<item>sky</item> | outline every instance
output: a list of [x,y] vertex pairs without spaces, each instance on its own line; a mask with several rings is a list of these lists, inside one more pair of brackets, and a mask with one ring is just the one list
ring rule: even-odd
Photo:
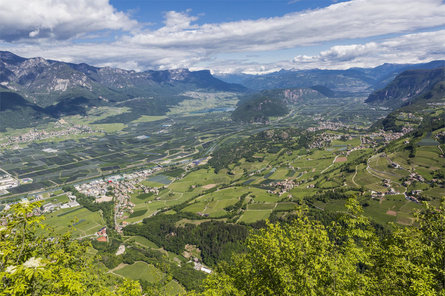
[[445,2],[441,0],[31,0],[0,0],[0,50],[6,50],[25,57],[40,57],[71,62],[136,70],[188,68],[192,70],[209,69],[214,73],[239,73],[260,74],[285,69],[344,69],[354,67],[374,67],[384,63],[421,63],[445,58]]

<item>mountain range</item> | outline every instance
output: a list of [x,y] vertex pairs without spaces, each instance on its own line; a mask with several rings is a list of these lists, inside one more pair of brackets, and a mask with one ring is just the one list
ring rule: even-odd
[[386,64],[373,68],[353,68],[345,70],[285,70],[263,75],[252,75],[242,74],[213,76],[208,70],[192,71],[186,69],[137,71],[106,67],[96,67],[83,63],[77,64],[39,58],[24,58],[10,52],[0,51],[0,130],[7,128],[21,128],[56,119],[65,115],[85,114],[91,106],[109,106],[126,107],[130,110],[124,114],[107,118],[107,122],[131,121],[143,115],[162,115],[169,111],[169,107],[189,98],[184,93],[191,90],[218,91],[227,91],[240,93],[240,103],[231,118],[237,121],[264,121],[270,116],[278,116],[286,114],[293,101],[286,98],[285,91],[297,94],[300,100],[309,97],[369,96],[366,103],[392,108],[396,108],[408,103],[414,98],[431,90],[438,83],[445,80],[445,61],[437,61],[421,64]]
[[107,105],[129,107],[134,113],[133,117],[137,117],[141,113],[149,115],[159,115],[168,111],[167,105],[173,105],[187,98],[181,94],[189,90],[205,90],[243,92],[247,89],[240,85],[224,82],[212,76],[209,70],[191,71],[184,69],[139,72],[107,67],[100,68],[84,64],[76,64],[38,58],[24,58],[9,52],[0,52],[0,110],[1,114],[0,129],[8,127],[21,127],[30,126],[36,121],[54,118],[64,115],[79,114],[85,113],[88,107]]
[[360,95],[366,95],[375,90],[383,88],[399,74],[407,70],[422,69],[432,69],[445,67],[445,61],[433,61],[428,63],[412,64],[390,64],[386,63],[374,68],[352,68],[345,70],[325,70],[321,69],[301,70],[281,70],[277,72],[261,75],[235,74],[219,74],[217,77],[227,82],[241,84],[250,89],[258,90],[284,88],[310,88],[317,85],[326,87],[332,90],[336,96]]

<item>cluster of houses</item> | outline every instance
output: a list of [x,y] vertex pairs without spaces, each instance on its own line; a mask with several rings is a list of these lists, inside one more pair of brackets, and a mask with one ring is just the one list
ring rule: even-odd
[[306,130],[310,131],[327,130],[340,130],[344,129],[348,127],[348,125],[346,125],[341,122],[336,122],[324,121],[320,121],[317,126],[313,127],[310,127]]
[[379,137],[383,138],[384,142],[387,143],[400,138],[412,131],[413,131],[413,128],[411,127],[403,127],[401,132],[394,132],[381,130],[368,135],[368,137],[372,138],[373,139]]
[[422,190],[412,190],[410,194],[405,194],[406,199],[409,200],[414,201],[412,202],[420,203],[419,198],[421,198],[421,194]]
[[267,190],[268,193],[272,194],[276,194],[280,196],[283,194],[288,192],[296,186],[300,185],[293,180],[291,179],[285,179],[285,180],[273,182],[269,183],[268,185],[275,188],[275,190]]
[[408,186],[412,184],[412,183],[417,181],[418,182],[425,182],[425,180],[422,176],[418,174],[413,172],[414,173],[410,173],[410,174],[407,178],[406,176],[406,180],[403,181],[402,185],[407,187]]
[[[200,271],[204,272],[208,274],[209,274],[213,271],[212,270],[201,263],[199,262],[194,262],[194,269]],[[197,259],[196,257],[195,259]]]
[[10,175],[11,174],[4,173],[0,169],[0,195],[4,194],[6,194],[8,193],[7,189],[10,189],[19,186],[20,184],[19,180]]
[[18,136],[13,136],[7,137],[6,142],[0,143],[0,147],[4,146],[4,147],[17,144],[30,142],[57,137],[71,135],[93,133],[94,131],[89,126],[77,125],[71,126],[63,126],[63,129],[59,130],[50,131],[46,130],[41,130],[33,129],[26,133],[22,134]]
[[374,198],[381,198],[386,196],[387,195],[393,195],[400,194],[400,193],[396,191],[392,188],[390,188],[387,192],[375,191],[371,191],[371,197]]
[[[109,186],[113,189],[115,197],[131,194],[135,189],[137,184],[144,180],[149,176],[161,169],[160,167],[156,167],[151,169],[147,169],[131,173],[119,175],[108,176],[102,179],[98,179],[87,183],[79,184],[75,185],[75,188],[80,192],[86,195],[95,197],[97,202],[111,201],[113,199],[106,195],[109,191]],[[144,192],[151,189],[142,187]]]
[[322,148],[328,146],[333,140],[337,140],[341,138],[343,136],[338,134],[328,133],[324,132],[316,137],[309,145],[309,148]]
[[106,227],[102,227],[96,234],[96,237],[97,241],[102,242],[108,242],[107,229]]
[[[139,183],[147,179],[147,177],[160,170],[161,170],[161,167],[156,167],[151,169],[147,169],[126,174],[109,176],[100,180],[96,180],[86,183],[75,185],[75,188],[80,192],[86,195],[95,197],[97,203],[104,202],[114,201],[115,219],[124,219],[128,218],[127,213],[133,213],[133,209],[135,204],[130,201],[131,195],[135,190],[140,189],[145,193],[153,193],[157,195],[159,194],[159,188],[152,188]],[[116,224],[116,231],[121,231],[125,224],[119,225]]]
[[41,213],[48,213],[61,209],[71,208],[76,207],[80,205],[77,201],[75,196],[70,192],[68,192],[67,195],[69,201],[65,203],[52,203],[50,202],[42,205],[40,208]]
[[[67,192],[68,202],[64,203],[55,203],[49,202],[44,204],[40,207],[39,208],[35,208],[33,212],[33,215],[41,215],[45,213],[48,213],[61,209],[71,208],[76,207],[80,205],[76,200],[76,196],[74,196],[71,192]],[[38,195],[34,195],[32,199],[30,200],[27,198],[23,198],[19,201],[9,202],[11,203],[6,204],[3,210],[5,211],[9,210],[11,206],[20,202],[31,202],[31,203],[43,200],[43,196],[39,194]]]
[[33,182],[33,178],[26,178],[20,179],[20,180],[15,178],[11,175],[0,169],[0,196],[4,195],[9,193],[8,189],[11,189],[19,186],[22,184],[28,184]]
[[130,181],[125,182],[124,180],[120,182],[110,183],[110,186],[114,195],[115,205],[115,212],[116,218],[121,218],[126,219],[125,212],[133,213],[133,209],[135,204],[130,201],[130,195],[137,189],[135,184]]
[[[367,145],[371,147],[374,147],[378,145],[378,140],[388,143],[394,140],[396,140],[402,137],[413,130],[413,128],[409,127],[403,127],[401,132],[395,132],[380,130],[380,131],[364,135],[361,138],[361,144],[363,145]],[[406,143],[406,144],[409,143],[408,139]]]

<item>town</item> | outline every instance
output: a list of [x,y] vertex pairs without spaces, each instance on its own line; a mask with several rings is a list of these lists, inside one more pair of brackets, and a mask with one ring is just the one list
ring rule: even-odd
[[84,125],[77,125],[67,126],[65,120],[61,124],[59,119],[56,125],[57,130],[47,131],[49,130],[39,130],[34,128],[29,131],[18,136],[11,136],[4,138],[2,142],[0,142],[0,148],[5,147],[14,146],[18,147],[17,144],[30,143],[36,141],[49,139],[59,137],[84,134],[89,134],[93,133],[98,132],[98,130],[94,130],[88,126]]
[[139,183],[147,179],[147,177],[161,170],[163,167],[158,166],[156,167],[126,174],[118,175],[114,175],[91,181],[87,183],[78,184],[74,186],[76,190],[85,195],[94,197],[96,202],[98,203],[114,201],[114,216],[116,231],[121,232],[126,223],[118,224],[118,219],[123,220],[127,218],[126,214],[132,214],[134,205],[130,200],[131,195],[135,190],[140,189],[144,193],[153,193],[157,195],[159,194],[159,188],[152,188]]

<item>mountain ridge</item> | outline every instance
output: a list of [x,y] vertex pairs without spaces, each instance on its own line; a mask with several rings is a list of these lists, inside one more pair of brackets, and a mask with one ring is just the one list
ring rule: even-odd
[[408,103],[416,97],[432,89],[436,83],[445,80],[445,67],[433,69],[427,69],[407,70],[398,75],[393,81],[389,83],[386,87],[371,93],[365,102],[369,104],[374,104],[392,108],[400,107]]
[[[96,67],[83,63],[77,64],[45,59],[40,57],[30,58],[24,58],[7,51],[0,51],[0,104],[11,105],[11,98],[21,98],[15,106],[16,113],[22,107],[28,109],[25,113],[36,119],[49,116],[56,118],[65,114],[69,115],[84,114],[88,107],[119,104],[123,107],[128,107],[135,113],[133,117],[140,115],[144,112],[149,115],[161,115],[168,111],[167,106],[174,105],[187,98],[183,93],[190,90],[245,92],[246,88],[240,85],[227,83],[213,77],[209,70],[191,71],[187,69],[151,70],[140,72],[107,67]],[[0,128],[2,130],[7,127],[24,126],[28,119],[24,118],[21,124],[16,120],[8,124],[7,120],[2,120]],[[125,102],[135,98],[147,101],[136,105]],[[18,96],[12,96],[8,93],[14,93]],[[29,103],[22,103],[22,98]]]
[[173,94],[179,92],[174,88],[187,88],[187,84],[196,88],[208,88],[217,90],[236,91],[245,91],[244,87],[239,85],[226,83],[212,76],[209,70],[195,71],[190,71],[186,69],[160,70],[160,71],[151,70],[140,72],[107,67],[96,67],[83,63],[77,64],[45,59],[39,57],[26,59],[9,52],[2,51],[0,55],[0,83],[4,86],[23,95],[24,97],[42,107],[46,107],[57,102],[61,95],[67,91],[81,88],[89,91],[93,97],[97,97],[104,92],[113,99],[122,95],[129,94],[135,96],[155,94],[161,90],[166,90]]
[[279,88],[309,88],[316,85],[320,85],[331,89],[339,95],[367,95],[374,90],[379,89],[384,87],[403,71],[411,69],[431,69],[445,66],[445,60],[438,60],[425,63],[413,64],[394,64],[386,63],[373,68],[360,68],[356,67],[343,70],[310,69],[306,70],[282,70],[262,75],[240,74],[219,74],[215,76],[227,82],[240,83],[251,89],[259,90]]

